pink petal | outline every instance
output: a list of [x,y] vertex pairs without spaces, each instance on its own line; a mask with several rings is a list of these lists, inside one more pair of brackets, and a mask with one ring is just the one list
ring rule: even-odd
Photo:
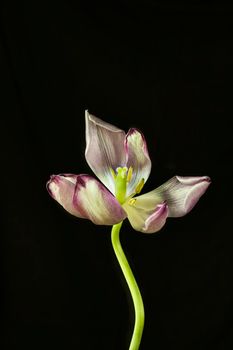
[[166,203],[162,203],[162,204],[157,205],[155,212],[148,217],[145,223],[145,225],[143,229],[143,232],[148,233],[154,233],[159,231],[164,225],[168,216],[168,207]]
[[90,114],[86,110],[86,149],[85,154],[87,162],[92,170],[105,186],[114,194],[115,188],[113,179],[110,170],[111,168],[115,171],[117,167],[125,166],[126,162],[126,158],[124,146],[125,132],[122,130],[110,124],[105,122],[98,118]]
[[200,198],[206,191],[210,184],[210,178],[206,176],[200,177],[189,177],[175,176],[169,180],[159,187],[154,190],[143,195],[137,197],[137,205],[148,208],[148,210],[151,210],[159,203],[166,201],[169,209],[168,217],[178,217],[183,216],[189,212],[193,208]]
[[75,191],[76,183],[78,176],[79,175],[67,174],[62,174],[58,175],[52,175],[47,183],[47,187],[48,191],[52,197],[53,198],[60,204],[64,207],[64,209],[70,213],[71,214],[78,217],[82,218],[86,217],[82,215],[82,214],[78,209],[73,203],[73,198]]
[[135,188],[143,178],[145,183],[148,178],[151,170],[151,161],[148,153],[146,141],[143,134],[138,130],[134,128],[131,128],[126,136],[125,144],[127,157],[127,167],[130,168],[130,165],[133,169],[133,173],[132,178],[128,185],[128,189],[127,194],[128,196],[134,192]]
[[128,218],[133,228],[138,231],[145,233],[154,233],[160,230],[163,226],[165,224],[168,213],[168,208],[166,203],[159,204],[152,210],[146,210],[148,209],[137,206],[137,197],[136,200],[132,205],[129,201],[123,205],[123,207],[127,213]]
[[202,195],[205,193],[211,182],[210,178],[206,176],[200,177],[188,177],[176,176],[172,179],[171,179],[164,192],[166,198],[168,198],[169,214],[170,217],[178,217],[183,216],[192,210]]
[[49,191],[53,197],[55,199],[70,213],[78,217],[89,219],[94,223],[100,225],[113,225],[123,220],[126,216],[126,214],[114,196],[98,181],[91,176],[81,174],[83,175],[75,175],[70,179],[75,179],[75,183],[71,181],[67,182],[67,178],[62,175],[53,176],[49,183],[48,187]]

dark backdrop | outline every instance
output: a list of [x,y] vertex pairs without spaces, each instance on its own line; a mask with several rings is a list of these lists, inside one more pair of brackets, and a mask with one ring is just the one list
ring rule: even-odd
[[88,109],[93,114],[127,131],[130,126],[140,128],[146,137],[153,165],[152,172],[144,190],[153,189],[174,175],[210,175],[213,183],[193,211],[184,218],[170,219],[159,234],[146,235],[136,232],[125,221],[121,234],[122,243],[134,271],[143,295],[146,313],[146,320],[141,349],[233,349],[232,209],[232,129],[230,125],[232,114],[232,9],[220,1],[121,1],[104,4],[103,0],[95,3],[72,1],[47,2],[43,1],[10,1],[1,3],[1,84],[3,89],[0,106],[1,146],[1,264],[2,316],[4,323],[2,338],[3,348],[41,349],[42,348],[127,350],[133,326],[133,310],[128,292],[111,248],[110,227],[96,226],[88,221],[75,218],[68,214],[48,195],[44,185],[52,173],[91,173],[84,156],[85,146],[84,110]]

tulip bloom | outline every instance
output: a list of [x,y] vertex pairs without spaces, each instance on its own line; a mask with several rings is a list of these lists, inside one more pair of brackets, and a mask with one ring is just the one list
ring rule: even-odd
[[151,161],[149,156],[145,139],[142,133],[134,128],[130,129],[127,134],[122,130],[86,112],[86,149],[85,154],[87,162],[92,170],[100,181],[89,175],[83,174],[79,175],[69,174],[52,175],[47,185],[50,195],[70,213],[77,217],[91,220],[94,224],[103,225],[113,225],[122,221],[127,217],[135,230],[145,233],[153,233],[159,231],[165,224],[167,217],[181,217],[188,213],[194,206],[207,189],[210,183],[210,178],[206,176],[198,177],[191,177],[175,176],[159,187],[143,195],[139,195],[151,172]]
[[210,180],[208,176],[196,177],[175,176],[159,187],[143,195],[139,195],[151,172],[151,161],[149,156],[145,139],[142,133],[134,128],[130,129],[127,134],[122,130],[86,112],[86,150],[85,154],[87,162],[92,170],[100,181],[89,175],[83,174],[79,175],[69,174],[52,175],[47,184],[47,188],[51,196],[71,214],[77,217],[88,219],[99,225],[113,225],[112,232],[112,245],[130,290],[135,308],[135,324],[129,350],[139,350],[144,324],[144,307],[139,288],[120,244],[119,233],[123,220],[127,217],[135,230],[145,233],[153,233],[159,231],[165,224],[167,217],[179,217],[188,213],[194,206],[209,186]]

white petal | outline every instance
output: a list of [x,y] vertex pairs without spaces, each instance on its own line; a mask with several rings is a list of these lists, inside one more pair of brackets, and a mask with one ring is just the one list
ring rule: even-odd
[[113,225],[120,222],[126,218],[126,214],[125,212],[115,197],[98,181],[92,177],[88,175],[79,175],[77,179],[75,191],[73,199],[74,206],[81,212],[84,217],[90,220],[94,223],[100,225]]
[[124,145],[125,135],[124,131],[110,124],[105,122],[98,118],[90,114],[86,110],[86,149],[85,154],[87,162],[92,170],[105,186],[113,193],[115,192],[115,187],[113,179],[110,171],[111,167],[114,171],[119,167],[125,166],[126,162],[126,157]]

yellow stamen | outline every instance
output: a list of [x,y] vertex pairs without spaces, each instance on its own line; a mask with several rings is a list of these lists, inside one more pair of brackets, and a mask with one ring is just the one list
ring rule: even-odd
[[110,170],[112,176],[115,181],[116,178],[116,173],[115,172],[111,167]]
[[128,202],[129,205],[134,205],[136,201],[136,199],[135,198],[131,198]]
[[132,178],[133,170],[132,166],[130,166],[130,167],[127,174],[127,182],[130,182]]
[[142,178],[137,185],[135,189],[135,193],[137,194],[140,193],[145,183],[144,178]]

